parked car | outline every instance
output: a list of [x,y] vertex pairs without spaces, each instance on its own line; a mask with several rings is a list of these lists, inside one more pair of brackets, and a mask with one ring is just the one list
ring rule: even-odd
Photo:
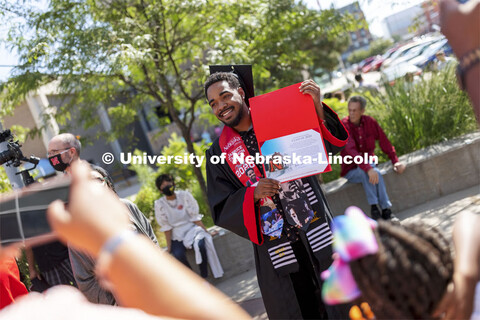
[[397,79],[404,77],[408,74],[412,74],[414,76],[418,76],[422,74],[422,70],[413,64],[406,62],[396,64],[390,67],[383,70],[382,75],[383,80],[391,85],[393,85]]
[[390,67],[396,64],[400,64],[405,62],[409,62],[410,60],[419,56],[425,51],[433,44],[442,40],[435,39],[434,40],[430,40],[422,42],[421,42],[416,46],[413,47],[405,52],[390,63]]
[[394,46],[396,47],[391,48],[386,52],[382,55],[377,57],[369,66],[362,69],[362,72],[365,73],[373,71],[380,69],[384,61],[387,59],[396,51],[402,46]]
[[444,51],[445,55],[449,56],[453,54],[452,48],[451,47],[446,39],[442,39],[442,40],[430,45],[422,54],[408,61],[411,63],[422,69],[424,69],[436,60],[436,53],[439,51]]
[[382,65],[382,69],[389,67],[393,60],[394,60],[403,54],[407,52],[412,48],[418,45],[419,44],[412,42],[406,43],[408,44],[403,45],[396,50],[389,58],[385,59],[385,60]]
[[402,57],[403,57],[415,48],[422,46],[422,48],[425,44],[430,43],[439,39],[438,35],[437,37],[425,37],[408,43],[402,46],[397,50],[387,59],[383,62],[382,67],[386,68],[394,64],[394,61]]
[[359,63],[357,68],[357,72],[362,71],[363,68],[373,62],[377,56],[372,56],[363,60]]
[[372,71],[373,63],[382,57],[379,55],[377,55],[373,57],[374,59],[370,60],[372,61],[365,65],[364,65],[361,71],[363,72],[361,73],[366,73]]

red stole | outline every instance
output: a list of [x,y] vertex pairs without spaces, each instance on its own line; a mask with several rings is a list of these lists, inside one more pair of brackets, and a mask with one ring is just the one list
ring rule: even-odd
[[226,153],[226,160],[230,168],[237,178],[247,189],[244,196],[243,207],[244,224],[247,230],[250,240],[260,246],[263,242],[263,237],[262,233],[258,231],[257,226],[260,226],[260,217],[256,217],[256,210],[253,193],[254,193],[255,187],[247,187],[247,182],[251,179],[246,175],[246,171],[249,167],[253,169],[257,177],[263,177],[263,176],[254,163],[250,164],[246,162],[242,163],[234,163],[234,158],[233,154],[244,155],[244,158],[249,155],[250,155],[242,139],[237,131],[225,125],[219,139],[219,143],[222,153]]
[[[246,171],[249,167],[253,169],[257,177],[263,177],[255,164],[242,163],[234,163],[233,153],[246,156],[250,155],[242,139],[237,131],[225,125],[219,138],[219,144],[222,153],[226,153],[226,160],[230,168],[237,178],[247,189],[244,196],[243,209],[244,224],[246,228],[251,241],[258,245],[263,244],[263,235],[260,231],[261,226],[260,217],[256,217],[256,208],[253,195],[255,187],[247,187],[247,182],[250,178],[246,175]],[[346,143],[348,138],[344,140],[341,140],[332,135],[325,125],[323,120],[318,117],[322,137],[337,147],[343,147]],[[323,107],[330,109],[336,116],[336,113],[322,102]],[[338,122],[343,125],[341,121]]]

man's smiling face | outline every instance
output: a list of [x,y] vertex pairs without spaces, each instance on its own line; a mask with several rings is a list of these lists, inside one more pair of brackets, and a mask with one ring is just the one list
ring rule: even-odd
[[246,171],[248,177],[249,177],[252,182],[256,182],[256,175],[253,169],[249,170],[247,170],[247,173]]
[[207,98],[213,112],[217,118],[227,126],[234,128],[239,124],[243,117],[248,116],[248,108],[244,102],[244,92],[242,88],[231,88],[227,81],[224,80],[211,84],[207,91]]

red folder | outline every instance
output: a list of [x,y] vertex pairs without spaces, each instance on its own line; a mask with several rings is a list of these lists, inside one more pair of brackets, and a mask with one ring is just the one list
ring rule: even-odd
[[[299,91],[301,83],[299,83],[262,95],[254,97],[249,99],[251,115],[254,128],[260,150],[265,141],[304,131],[311,129],[317,131],[322,137],[318,118],[312,98],[309,94],[304,94]],[[331,171],[330,165],[328,165],[323,172]],[[326,150],[324,144],[322,149]]]

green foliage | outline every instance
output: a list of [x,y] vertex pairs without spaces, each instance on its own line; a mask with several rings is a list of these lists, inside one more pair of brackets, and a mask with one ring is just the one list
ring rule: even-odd
[[323,102],[328,105],[331,109],[335,111],[340,119],[342,119],[347,116],[348,116],[348,102],[346,101],[342,102],[336,98],[332,98],[328,99],[324,99]]
[[160,197],[160,194],[156,188],[151,186],[150,184],[142,184],[142,187],[137,194],[134,201],[140,210],[148,219],[157,237],[158,242],[161,247],[166,247],[166,240],[163,232],[160,232],[160,228],[155,218],[153,206],[154,201]]
[[31,284],[29,269],[28,262],[25,254],[25,250],[22,250],[21,255],[17,260],[17,264],[19,269],[20,274],[20,278],[26,287],[26,288],[30,288]]
[[23,144],[26,140],[27,138],[30,134],[31,129],[22,127],[23,126],[17,125],[13,125],[9,128],[11,131],[15,141],[19,141],[20,144]]
[[368,113],[373,115],[380,123],[399,155],[405,154],[458,136],[476,130],[477,126],[471,105],[466,94],[458,88],[455,75],[454,68],[448,68],[442,72],[434,73],[430,79],[423,79],[413,85],[402,80],[396,82],[393,87],[386,85],[386,94],[369,98]]
[[[349,44],[345,31],[352,29],[355,23],[341,16],[334,10],[314,11],[292,0],[276,0],[272,1],[250,0],[240,2],[208,1],[193,0],[188,2],[147,0],[112,1],[74,0],[50,0],[47,8],[37,8],[34,0],[16,3],[0,2],[0,13],[8,12],[17,18],[8,32],[6,44],[20,54],[20,65],[14,69],[12,78],[2,86],[4,109],[16,107],[30,91],[56,79],[60,92],[70,97],[55,115],[60,120],[68,118],[71,110],[81,106],[80,122],[89,127],[98,122],[98,118],[90,116],[100,103],[108,107],[115,101],[109,113],[119,120],[110,136],[126,134],[121,130],[135,118],[134,114],[148,101],[163,105],[182,131],[182,137],[187,138],[200,101],[203,97],[202,84],[206,76],[206,65],[216,63],[253,63],[257,89],[267,91],[302,80],[302,71],[312,71],[319,68],[332,69],[337,65],[338,54]],[[119,110],[117,105],[122,97]]]
[[[192,166],[187,163],[175,164],[172,160],[172,163],[168,164],[169,163],[158,165],[158,174],[171,174],[175,179],[176,186],[181,189],[190,189],[194,183],[195,177]],[[165,146],[162,151],[162,155],[167,156],[179,156],[184,157],[189,155],[186,149],[186,144],[184,140],[174,133],[170,138],[168,146]],[[204,156],[207,146],[203,144],[195,144],[195,155]],[[201,167],[202,172],[205,172],[205,160]]]
[[392,36],[393,40],[394,43],[398,43],[398,42],[402,41],[402,36],[400,35],[394,35]]
[[[202,84],[206,77],[208,64],[253,63],[257,94],[302,81],[307,71],[312,77],[319,68],[331,70],[337,65],[338,54],[349,42],[345,32],[356,24],[353,20],[341,16],[334,10],[315,11],[294,0],[247,0],[238,2],[218,0],[209,1],[145,0],[111,1],[79,0],[49,0],[47,8],[35,8],[35,0],[27,0],[16,3],[0,0],[0,13],[10,12],[20,20],[8,32],[7,45],[19,53],[20,61],[8,82],[0,86],[2,107],[10,109],[18,105],[29,92],[55,80],[60,94],[68,98],[55,112],[58,123],[66,124],[75,114],[75,124],[88,128],[100,123],[96,112],[99,105],[105,106],[112,119],[112,129],[108,134],[108,139],[131,138],[125,128],[134,121],[139,110],[147,104],[161,106],[171,117],[186,141],[188,152],[195,152],[190,138],[192,126],[199,114],[200,105],[204,105]],[[195,174],[205,199],[205,181],[200,171],[196,169]],[[202,117],[215,121],[214,117]]]
[[377,39],[371,42],[370,47],[370,52],[372,56],[375,55],[379,55],[383,54],[386,50],[392,46],[393,44],[392,40],[380,38],[381,39]]
[[0,166],[0,193],[3,193],[8,192],[12,190],[9,180],[4,167],[2,166]]
[[353,52],[348,56],[347,61],[352,64],[361,62],[363,60],[371,56],[369,50],[361,49],[360,49]]
[[[394,146],[398,155],[400,156],[461,135],[474,131],[478,129],[471,105],[466,94],[458,88],[455,75],[454,68],[449,68],[437,73],[431,74],[431,77],[422,79],[416,84],[407,83],[403,80],[398,80],[394,86],[385,85],[385,93],[374,96],[367,93],[362,95],[368,100],[366,114],[373,116],[379,123]],[[340,165],[332,165],[332,172],[323,174],[322,178],[324,182],[329,182],[339,178]],[[377,143],[375,153],[379,158],[379,163],[389,161],[388,157],[383,154]]]
[[392,41],[388,39],[384,39],[380,38],[375,40],[371,42],[368,50],[364,50],[362,49],[354,51],[347,59],[349,63],[358,63],[366,58],[373,56],[382,54],[389,48],[393,45]]
[[[338,64],[338,55],[348,47],[348,40],[347,30],[353,30],[356,26],[356,22],[341,16],[336,10],[325,10],[321,12],[310,10],[302,5],[294,5],[292,1],[280,1],[263,2],[259,1],[256,6],[248,5],[250,11],[256,16],[257,24],[249,26],[243,29],[237,29],[237,36],[249,44],[245,51],[246,61],[254,65],[255,87],[261,92],[271,91],[303,80],[302,72],[308,72],[311,77],[317,76],[317,70],[334,70]],[[237,57],[233,57],[233,61],[238,61]],[[263,17],[257,13],[262,12]]]

